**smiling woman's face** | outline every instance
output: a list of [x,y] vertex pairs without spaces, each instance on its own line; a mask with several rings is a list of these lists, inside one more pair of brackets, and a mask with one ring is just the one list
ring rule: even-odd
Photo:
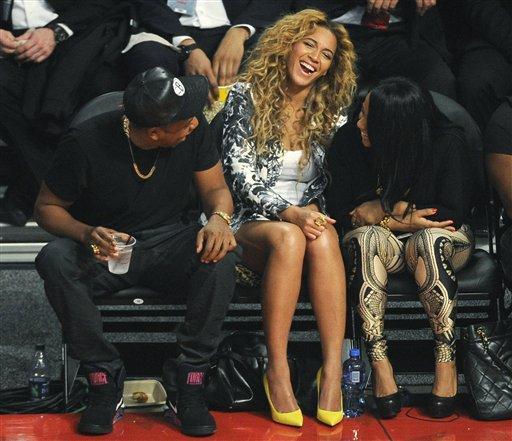
[[368,94],[363,102],[362,106],[357,123],[357,126],[360,131],[362,143],[364,147],[371,147],[371,143],[368,136],[367,125],[367,118],[370,102],[370,94]]
[[290,86],[302,88],[312,86],[317,79],[326,74],[332,63],[336,49],[337,43],[335,35],[329,30],[323,27],[317,27],[312,34],[308,35],[301,40],[293,44],[292,49],[287,59],[287,64],[288,82]]

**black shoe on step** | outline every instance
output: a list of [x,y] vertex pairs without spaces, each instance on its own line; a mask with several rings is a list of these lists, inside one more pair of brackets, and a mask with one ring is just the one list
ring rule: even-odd
[[431,417],[436,418],[445,418],[455,413],[456,396],[450,397],[441,397],[431,393],[429,397],[427,408],[427,412]]
[[125,376],[125,370],[122,366],[111,373],[107,370],[93,365],[84,365],[89,385],[88,402],[88,406],[82,414],[78,427],[78,431],[83,434],[93,434],[95,435],[111,433],[113,429],[113,424],[119,420],[123,415],[123,388]]
[[29,217],[24,213],[22,209],[13,203],[9,200],[2,199],[4,200],[0,200],[0,223],[3,223],[11,225],[20,227],[25,225]]
[[204,382],[206,373],[210,364],[196,365],[182,363],[178,366],[177,385],[177,394],[174,396],[168,394],[168,398],[167,402],[169,409],[169,416],[173,424],[179,427],[184,434],[191,436],[205,436],[213,434],[216,430],[216,424],[214,419],[208,410],[205,398]]

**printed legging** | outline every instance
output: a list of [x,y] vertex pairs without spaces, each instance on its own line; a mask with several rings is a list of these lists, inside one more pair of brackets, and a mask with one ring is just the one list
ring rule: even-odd
[[449,362],[455,359],[455,339],[454,328],[457,294],[457,279],[455,273],[466,265],[470,258],[474,247],[473,236],[468,226],[464,225],[454,233],[440,228],[430,228],[417,231],[404,243],[391,232],[379,226],[366,226],[355,229],[346,234],[343,241],[345,250],[348,254],[348,273],[349,289],[352,295],[358,295],[358,309],[362,322],[362,332],[370,361],[377,361],[387,357],[387,345],[384,333],[384,315],[387,297],[387,284],[388,274],[398,273],[406,267],[414,276],[418,286],[419,298],[427,314],[435,338],[435,362]]

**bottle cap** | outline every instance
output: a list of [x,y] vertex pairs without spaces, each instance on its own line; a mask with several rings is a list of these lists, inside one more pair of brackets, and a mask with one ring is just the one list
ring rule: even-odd
[[36,351],[44,351],[45,349],[45,345],[43,344],[37,344],[36,347]]
[[350,357],[359,357],[360,355],[360,349],[358,348],[352,348],[350,351]]

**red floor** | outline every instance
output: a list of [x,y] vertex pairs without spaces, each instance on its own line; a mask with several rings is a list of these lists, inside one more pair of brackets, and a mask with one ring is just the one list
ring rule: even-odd
[[[414,409],[406,409],[394,420],[380,421],[368,414],[356,419],[346,419],[333,429],[317,423],[313,418],[306,418],[303,428],[296,429],[272,423],[266,415],[257,413],[215,413],[218,429],[217,434],[206,439],[213,441],[254,441],[258,440],[273,441],[375,441],[379,440],[386,441],[512,441],[512,421],[490,422],[480,422],[465,416],[455,417],[446,421],[429,420]],[[115,440],[152,441],[169,440],[176,441],[193,439],[184,436],[164,420],[160,414],[126,413],[123,419],[116,424],[113,433],[109,435],[89,437],[76,434],[75,427],[79,415],[70,414],[62,415],[53,414],[37,415],[10,415],[0,416],[0,441],[32,441],[36,440],[67,441],[91,439],[104,441]]]

